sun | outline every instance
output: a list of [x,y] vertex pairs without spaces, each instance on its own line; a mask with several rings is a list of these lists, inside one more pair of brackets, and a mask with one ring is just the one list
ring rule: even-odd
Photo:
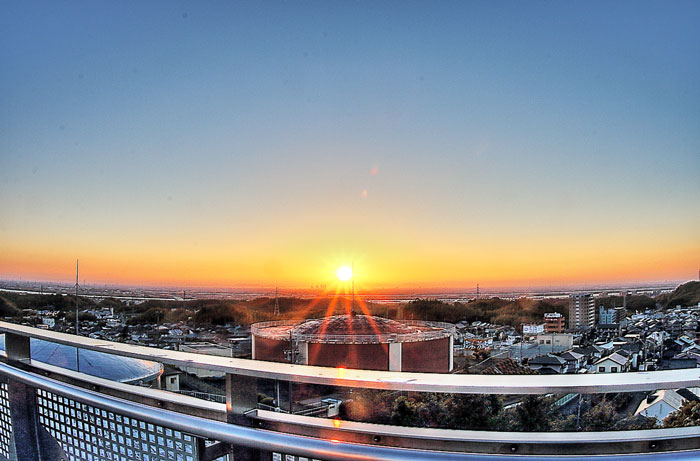
[[347,281],[352,278],[353,274],[352,272],[352,268],[347,266],[342,266],[337,270],[336,274],[339,280],[343,281]]

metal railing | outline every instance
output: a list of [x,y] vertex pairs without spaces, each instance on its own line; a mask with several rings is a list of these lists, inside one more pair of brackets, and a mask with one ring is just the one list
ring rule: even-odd
[[478,394],[522,394],[635,392],[700,386],[700,369],[691,369],[610,374],[556,375],[520,375],[516,377],[504,375],[474,375],[398,372],[321,367],[205,355],[119,343],[44,330],[0,321],[0,332],[28,338],[37,338],[66,345],[128,357],[154,361],[179,367],[195,367],[219,371],[232,375],[313,384],[347,387],[403,391]]
[[221,403],[226,403],[226,397],[225,395],[196,391],[184,390],[180,390],[176,393],[183,395],[197,398],[203,400],[211,401]]
[[[75,409],[91,417],[102,412],[109,423],[128,419],[152,426],[153,448],[158,449],[159,430],[185,434],[198,441],[194,459],[209,460],[217,455],[233,452],[244,459],[275,452],[320,459],[483,459],[485,455],[498,460],[570,457],[582,459],[594,454],[609,459],[646,459],[700,459],[700,427],[628,431],[557,433],[492,432],[402,427],[344,421],[257,410],[256,379],[267,379],[276,382],[322,384],[350,388],[387,389],[401,391],[462,393],[467,394],[548,394],[630,392],[700,386],[700,369],[598,375],[522,376],[407,373],[327,368],[210,356],[115,343],[0,322],[0,333],[6,333],[6,363],[0,363],[0,378],[9,384],[8,404],[12,411],[13,437],[18,437],[33,414],[64,447],[73,447],[64,440],[66,433],[46,424],[54,422],[44,413],[33,411],[18,412],[16,402],[38,400],[44,410],[68,415]],[[79,373],[31,361],[29,351],[29,337],[117,355],[158,361],[170,365],[213,369],[225,372],[227,377],[226,404],[222,405],[160,390],[107,382]],[[17,397],[18,389],[24,389],[32,398]],[[15,442],[15,451],[31,448]],[[219,443],[209,447],[204,440],[215,440]],[[33,459],[54,459],[38,455]]]

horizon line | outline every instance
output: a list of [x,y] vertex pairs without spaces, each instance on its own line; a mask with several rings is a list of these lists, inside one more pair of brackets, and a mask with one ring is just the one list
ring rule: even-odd
[[[491,292],[503,293],[516,292],[522,293],[531,292],[544,292],[588,290],[613,290],[619,288],[658,288],[678,285],[697,280],[693,279],[658,279],[654,280],[616,281],[556,283],[530,284],[499,284],[491,285],[479,283],[479,293],[484,294]],[[256,294],[263,294],[268,291],[274,291],[276,287],[287,294],[318,292],[328,291],[324,285],[302,287],[298,286],[283,286],[274,283],[254,284],[242,284],[226,286],[218,285],[192,284],[175,284],[161,285],[147,282],[140,284],[115,282],[111,283],[98,282],[94,283],[84,282],[81,286],[97,288],[132,289],[153,289],[173,291],[202,290],[209,290],[222,293],[237,293],[246,292]],[[446,285],[412,286],[417,284],[405,284],[403,285],[376,287],[367,290],[363,290],[366,295],[375,294],[407,294],[415,293],[428,294],[433,293],[456,294],[462,293],[467,294],[476,293],[477,285],[467,286]],[[32,285],[55,285],[69,288],[74,286],[74,282],[66,280],[17,279],[0,277],[0,284],[14,283]]]

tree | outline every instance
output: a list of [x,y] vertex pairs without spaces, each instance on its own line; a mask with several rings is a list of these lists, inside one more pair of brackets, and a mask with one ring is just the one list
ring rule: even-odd
[[682,405],[680,409],[672,413],[664,419],[663,426],[667,428],[672,427],[677,427],[696,426],[700,425],[700,401],[688,401]]
[[601,431],[608,430],[612,427],[615,414],[615,411],[612,404],[608,400],[603,400],[586,412],[582,418],[582,427],[588,431]]
[[[79,312],[79,322],[88,321],[96,321],[97,319],[95,315],[85,312]],[[67,312],[64,318],[66,323],[70,325],[75,324],[75,312]]]
[[574,413],[555,420],[552,423],[552,430],[559,432],[577,431],[577,415]]
[[551,427],[551,403],[548,398],[542,396],[532,395],[527,395],[515,409],[515,417],[514,425],[519,431],[534,432],[539,432],[548,431]]
[[129,319],[128,324],[132,325],[147,324],[156,324],[161,322],[164,318],[165,313],[162,309],[153,307],[149,309],[143,313],[133,318]]
[[0,316],[3,317],[8,317],[18,315],[19,311],[3,298],[1,296],[0,298]]
[[129,328],[126,326],[124,326],[120,334],[120,340],[125,341],[129,339],[130,337],[129,332]]
[[406,397],[402,395],[395,400],[392,410],[391,421],[392,424],[402,426],[415,426],[418,421],[418,407],[416,404],[415,400]]
[[445,402],[446,412],[448,416],[447,427],[458,429],[477,430],[487,430],[496,428],[498,419],[502,411],[503,407],[500,397],[496,395],[484,395],[456,394],[449,397]]
[[612,430],[636,430],[653,429],[659,427],[659,423],[657,419],[653,417],[646,417],[640,414],[641,415],[634,415],[621,420],[616,423],[612,428]]

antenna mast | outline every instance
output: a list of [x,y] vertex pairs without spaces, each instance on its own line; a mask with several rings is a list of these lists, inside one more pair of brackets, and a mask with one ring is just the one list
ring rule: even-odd
[[75,325],[76,335],[79,335],[79,307],[78,298],[79,282],[78,284],[79,276],[79,261],[80,260],[76,259],[76,271],[75,294],[75,301],[76,305],[75,318]]
[[275,302],[273,315],[278,316],[280,315],[279,305],[278,294],[278,287],[276,287],[275,290]]
[[351,264],[351,291],[352,289],[351,298],[351,313],[354,309],[355,287],[354,280],[354,260]]

